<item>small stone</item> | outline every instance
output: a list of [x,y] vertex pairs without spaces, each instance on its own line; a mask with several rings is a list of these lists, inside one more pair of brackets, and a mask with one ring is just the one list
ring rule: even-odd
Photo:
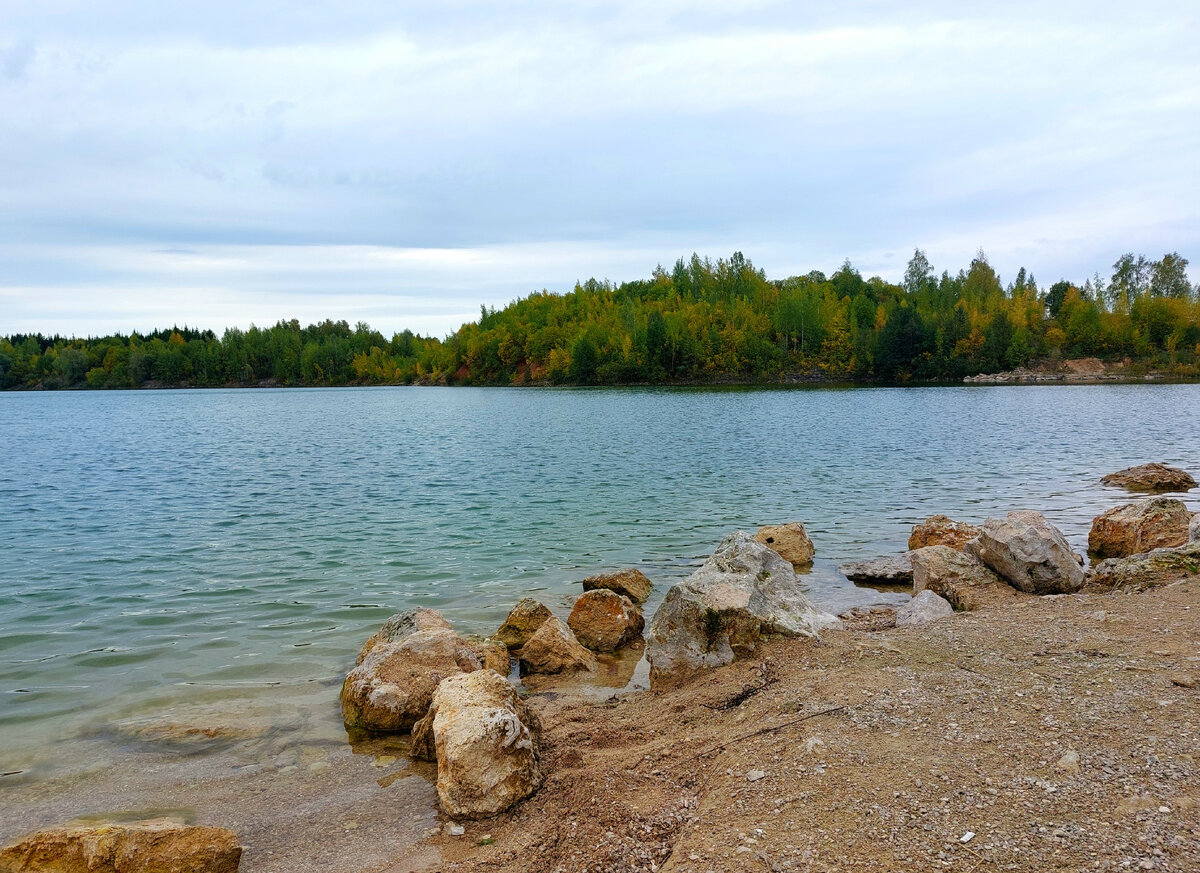
[[391,755],[382,755],[375,758],[373,763],[376,768],[385,768],[395,763],[398,757]]
[[746,776],[747,781],[752,782],[758,781],[766,777],[766,772],[761,770],[754,769],[747,771]]
[[1075,750],[1068,750],[1054,765],[1055,769],[1061,772],[1070,773],[1078,773],[1080,770],[1080,758],[1078,754]]
[[1197,677],[1193,674],[1179,673],[1171,676],[1170,680],[1173,685],[1185,688],[1195,688],[1197,685]]
[[331,771],[332,765],[327,761],[318,761],[309,765],[309,771],[316,773]]
[[453,822],[448,822],[445,826],[445,833],[450,836],[461,836],[465,834],[465,828],[463,825]]

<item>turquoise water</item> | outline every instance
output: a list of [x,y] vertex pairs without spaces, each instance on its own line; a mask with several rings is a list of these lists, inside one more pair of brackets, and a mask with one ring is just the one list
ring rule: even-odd
[[1200,385],[1138,385],[824,390],[619,390],[389,389],[23,393],[0,394],[0,772],[35,769],[62,759],[59,740],[103,736],[112,723],[194,710],[229,718],[266,702],[307,730],[337,731],[336,686],[362,640],[390,613],[416,604],[439,608],[464,632],[489,633],[519,597],[531,593],[564,613],[581,577],[600,570],[638,565],[664,590],[703,560],[726,531],[791,520],[804,520],[819,552],[808,582],[813,599],[829,610],[896,597],[851,585],[833,569],[838,562],[903,550],[910,525],[937,511],[972,521],[1012,508],[1040,508],[1082,549],[1091,517],[1128,496],[1097,484],[1101,473],[1156,459],[1200,471]]

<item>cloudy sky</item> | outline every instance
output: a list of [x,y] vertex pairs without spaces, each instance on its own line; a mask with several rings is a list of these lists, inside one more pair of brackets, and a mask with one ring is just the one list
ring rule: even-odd
[[274,0],[188,2],[0,0],[0,334],[24,331],[93,334],[183,324],[216,328],[330,317],[442,335],[477,315],[480,303],[498,306],[537,289],[568,290],[578,278],[634,279],[693,251],[716,257],[741,249],[772,277],[837,267],[847,256],[865,273],[897,279],[914,247],[922,247],[938,269],[963,267],[981,246],[1007,281],[1023,264],[1044,283],[1104,272],[1123,251],[1178,252],[1200,264],[1200,5],[1193,2],[960,2],[611,2],[286,3]]

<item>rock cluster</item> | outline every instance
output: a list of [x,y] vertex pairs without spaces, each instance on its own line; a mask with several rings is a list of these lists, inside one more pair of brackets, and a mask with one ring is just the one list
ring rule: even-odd
[[242,849],[233,833],[223,828],[187,826],[165,818],[140,822],[84,827],[69,827],[35,833],[0,850],[0,872],[11,873],[22,871],[44,871],[56,873],[236,873],[239,867]]
[[1102,484],[1123,488],[1127,490],[1149,492],[1166,492],[1187,491],[1197,486],[1195,479],[1186,471],[1155,462],[1132,467],[1101,477]]
[[1191,515],[1183,502],[1174,498],[1156,497],[1136,503],[1117,506],[1095,517],[1089,534],[1088,551],[1093,558],[1123,557],[1149,551],[1156,548],[1181,546],[1188,541]]
[[743,531],[727,535],[707,562],[686,580],[671,587],[655,614],[647,634],[647,652],[652,686],[674,682],[704,668],[722,665],[753,652],[761,638],[768,635],[815,636],[822,628],[839,625],[837,618],[817,611],[805,596],[790,562]]

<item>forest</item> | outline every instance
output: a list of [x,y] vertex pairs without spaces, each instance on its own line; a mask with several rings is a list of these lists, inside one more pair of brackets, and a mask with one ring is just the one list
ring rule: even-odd
[[1200,375],[1200,288],[1189,284],[1186,259],[1174,252],[1154,261],[1131,253],[1120,256],[1107,277],[1098,273],[1081,281],[1061,280],[1042,288],[1023,268],[1006,286],[981,250],[966,269],[938,274],[920,249],[915,251],[899,284],[862,276],[848,260],[830,276],[819,271],[772,281],[738,251],[727,259],[680,258],[671,269],[657,267],[649,278],[619,283],[590,279],[566,293],[535,292],[499,310],[482,306],[479,319],[440,339],[404,331],[387,338],[366,324],[328,321],[303,327],[293,319],[270,327],[226,328],[222,334],[184,327],[87,339],[15,334],[0,339],[0,388],[13,389],[434,384],[477,385],[563,384],[568,385],[681,384],[732,381],[855,381],[891,383],[960,381],[963,377],[1081,356],[1128,362],[1132,372],[1159,372],[1184,379]]

